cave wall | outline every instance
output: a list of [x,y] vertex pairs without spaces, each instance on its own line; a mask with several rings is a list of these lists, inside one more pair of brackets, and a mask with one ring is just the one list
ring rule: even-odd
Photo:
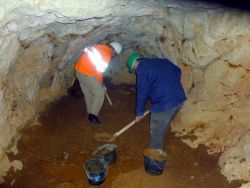
[[[177,136],[181,137],[184,142],[195,148],[202,144],[206,146],[209,153],[222,153],[219,162],[221,169],[221,173],[225,175],[229,181],[237,179],[241,179],[249,181],[249,168],[250,164],[249,147],[249,111],[249,99],[250,93],[249,76],[250,56],[248,52],[250,48],[249,27],[249,14],[241,14],[238,12],[232,12],[228,13],[223,10],[214,12],[186,13],[182,19],[171,19],[172,25],[170,35],[174,39],[167,44],[162,43],[162,49],[169,49],[169,46],[175,46],[171,49],[165,51],[167,57],[170,54],[180,58],[176,61],[185,65],[182,65],[185,87],[188,94],[188,99],[180,112],[178,117],[172,126],[172,131],[176,132]],[[176,20],[183,20],[183,31],[182,35],[178,35],[176,31],[179,26]],[[175,11],[173,14],[177,15]],[[191,69],[187,68],[191,66]]]
[[207,146],[208,152],[221,154],[219,164],[222,172],[229,181],[240,179],[250,181],[249,113],[250,109],[249,104],[250,89],[249,85],[250,61],[249,51],[250,47],[249,23],[250,19],[249,13],[223,7],[216,4],[193,3],[186,1],[142,1],[116,1],[112,0],[94,1],[75,0],[65,3],[61,0],[56,1],[42,0],[0,1],[0,60],[0,181],[12,165],[15,169],[21,169],[23,164],[19,161],[9,161],[6,152],[18,152],[16,146],[21,128],[29,121],[37,124],[36,118],[45,105],[65,95],[67,88],[71,86],[74,80],[73,67],[76,60],[85,46],[98,42],[120,41],[123,45],[124,49],[123,53],[112,62],[107,74],[115,84],[124,83],[134,83],[136,78],[127,72],[125,61],[129,54],[135,50],[148,57],[167,57],[183,69],[183,82],[188,99],[172,125],[172,131],[190,146],[195,148],[202,144]]

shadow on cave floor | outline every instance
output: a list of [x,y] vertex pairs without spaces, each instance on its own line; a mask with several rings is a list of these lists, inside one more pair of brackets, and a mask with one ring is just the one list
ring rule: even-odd
[[[94,140],[94,134],[100,132],[104,132],[114,133],[134,119],[134,112],[135,92],[133,87],[124,86],[120,87],[110,86],[109,93],[113,103],[112,108],[105,99],[101,112],[100,117],[103,122],[103,126],[94,126],[89,124],[86,119],[86,113],[83,96],[77,87],[73,89],[75,96],[69,95],[49,105],[41,114],[38,125],[28,125],[22,131],[22,136],[18,144],[19,154],[9,156],[11,160],[21,160],[24,166],[22,171],[13,172],[9,172],[5,183],[1,187],[32,188],[68,188],[72,187],[80,188],[93,187],[88,184],[83,165],[87,160],[92,159],[92,153],[96,148],[102,144]],[[104,183],[96,187],[105,188],[164,188],[168,187],[173,188],[238,188],[241,182],[232,182],[230,185],[220,173],[217,165],[218,157],[209,155],[205,152],[205,148],[199,148],[195,150],[190,148],[169,132],[166,138],[166,147],[169,157],[164,173],[160,176],[150,176],[144,170],[142,151],[148,146],[149,134],[148,135],[149,117],[146,117],[143,121],[139,123],[120,136],[114,143],[118,145],[117,156],[117,162],[110,167]]]

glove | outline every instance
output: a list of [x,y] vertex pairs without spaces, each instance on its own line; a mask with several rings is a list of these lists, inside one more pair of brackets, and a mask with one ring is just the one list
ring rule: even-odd
[[105,92],[107,92],[107,88],[105,84],[103,83],[102,82],[101,86]]

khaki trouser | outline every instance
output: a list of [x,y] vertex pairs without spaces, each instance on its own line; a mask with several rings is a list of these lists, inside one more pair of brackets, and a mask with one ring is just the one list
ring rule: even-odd
[[93,77],[82,74],[76,71],[76,76],[79,81],[81,89],[84,95],[86,106],[88,114],[93,114],[97,116],[98,116],[104,101],[104,97],[105,95],[104,90],[101,85],[98,81],[96,77]]

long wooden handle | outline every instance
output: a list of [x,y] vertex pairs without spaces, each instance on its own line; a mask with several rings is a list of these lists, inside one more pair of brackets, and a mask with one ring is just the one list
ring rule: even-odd
[[[136,123],[136,122],[134,119],[133,121],[124,127],[120,130],[114,134],[114,136],[115,138],[122,134],[124,132]],[[143,114],[142,118],[146,116],[148,113],[149,115],[149,110],[148,110]]]
[[112,106],[112,102],[108,94],[107,93],[106,91],[105,93],[106,97],[110,105],[111,106]]

